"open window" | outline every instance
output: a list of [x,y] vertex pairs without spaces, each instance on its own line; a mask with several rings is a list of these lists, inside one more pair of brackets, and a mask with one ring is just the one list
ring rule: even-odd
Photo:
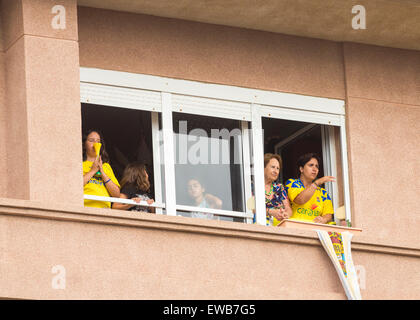
[[[335,213],[339,212],[339,215],[334,215],[335,222],[340,224],[344,220],[351,222],[348,179],[346,145],[344,125],[344,104],[333,105],[330,100],[312,97],[303,97],[299,97],[300,103],[292,98],[281,106],[263,105],[253,105],[253,126],[256,130],[253,135],[254,145],[254,150],[261,150],[261,154],[267,152],[281,154],[283,161],[283,169],[279,177],[279,182],[283,183],[290,178],[297,178],[297,169],[296,165],[298,157],[306,153],[313,152],[318,154],[321,159],[319,176],[327,175],[336,177],[336,183],[326,183],[325,188],[331,197]],[[254,179],[256,187],[257,218],[261,224],[265,215],[262,211],[264,207],[263,200],[264,194],[259,189],[263,188],[263,178],[258,177],[264,173],[260,167],[256,167]],[[256,163],[263,161],[261,157]]]
[[[165,203],[165,196],[163,163],[164,159],[161,149],[161,128],[160,101],[153,92],[150,92],[82,83],[81,88],[81,95],[82,133],[92,129],[100,131],[105,141],[111,167],[118,181],[121,182],[125,168],[129,163],[140,162],[146,165],[151,186],[149,194],[156,202],[152,205],[158,214],[164,213]],[[121,199],[91,195],[84,195],[85,200],[126,203],[135,204],[132,200]]]
[[[83,128],[98,127],[104,134],[116,174],[119,180],[127,161],[142,160],[148,164],[153,190],[159,213],[251,223],[255,217],[256,223],[265,225],[264,181],[263,156],[265,152],[278,153],[283,157],[284,166],[280,178],[281,182],[295,176],[296,159],[304,152],[316,152],[322,157],[321,170],[322,174],[337,176],[337,183],[325,186],[333,199],[334,208],[345,207],[345,220],[351,221],[344,109],[344,101],[338,100],[204,83],[97,69],[81,68],[81,93]],[[201,187],[202,194],[212,195],[192,201],[192,189],[195,187]],[[247,201],[255,196],[252,208]]]
[[[338,208],[344,206],[344,198],[339,196],[343,191],[343,186],[342,171],[338,172],[337,167],[341,167],[340,164],[341,155],[335,151],[340,149],[339,145],[336,140],[339,128],[333,126],[304,122],[281,119],[265,118],[262,118],[262,125],[264,132],[264,153],[273,153],[281,155],[283,166],[279,176],[278,182],[284,184],[289,178],[298,178],[298,174],[296,164],[299,157],[306,153],[315,153],[319,155],[321,159],[319,171],[319,177],[328,175],[336,177],[336,183],[326,183],[324,187],[331,196],[335,213],[336,213]],[[342,217],[335,214],[334,217],[335,222],[339,224]]]

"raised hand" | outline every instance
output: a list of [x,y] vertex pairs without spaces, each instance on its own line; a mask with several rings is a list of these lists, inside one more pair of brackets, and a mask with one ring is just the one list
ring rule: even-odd
[[324,176],[324,177],[316,179],[314,182],[318,185],[322,185],[327,182],[333,182],[335,181],[335,177],[331,176]]

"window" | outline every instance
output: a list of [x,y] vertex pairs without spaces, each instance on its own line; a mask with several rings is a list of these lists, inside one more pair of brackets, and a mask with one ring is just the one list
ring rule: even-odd
[[[230,217],[218,214],[218,210],[213,210],[207,213],[196,211],[205,208],[241,212],[245,211],[245,193],[243,171],[242,133],[240,121],[220,118],[178,113],[173,113],[173,122],[176,160],[175,165],[176,197],[178,213],[182,215],[212,219],[240,221],[244,219]],[[178,209],[184,209],[183,213]]]
[[[180,215],[251,223],[254,216],[247,204],[249,198],[255,194],[256,223],[265,224],[263,154],[267,152],[280,153],[285,164],[279,180],[294,177],[294,164],[300,151],[315,151],[323,157],[321,172],[337,176],[337,183],[326,186],[333,198],[335,208],[345,204],[346,219],[351,220],[345,132],[344,105],[343,100],[329,99],[219,85],[209,84],[144,75],[95,69],[81,68],[81,95],[82,107],[86,110],[83,118],[84,126],[90,123],[95,124],[96,117],[108,117],[121,124],[117,130],[115,141],[114,149],[128,154],[121,158],[133,159],[141,143],[150,154],[154,191],[164,213],[170,215]],[[206,200],[193,198],[193,188],[202,188],[207,196]],[[130,120],[118,122],[121,117],[125,117]],[[147,157],[146,153],[141,152],[141,157]],[[118,158],[117,151],[112,157]]]
[[298,178],[296,163],[299,157],[305,153],[316,153],[321,157],[321,161],[319,171],[319,177],[326,176],[333,176],[337,178],[337,183],[327,183],[324,187],[331,196],[335,213],[339,207],[344,205],[343,199],[339,197],[340,193],[338,190],[342,190],[342,179],[337,170],[337,164],[339,160],[336,150],[336,129],[339,133],[339,128],[337,127],[319,124],[262,117],[262,125],[264,132],[264,153],[273,153],[278,154],[282,157],[283,163],[283,168],[279,175],[279,182],[284,184],[289,178]]
[[[81,92],[82,131],[85,132],[91,129],[98,130],[102,133],[106,146],[106,150],[109,156],[110,164],[118,181],[122,180],[124,168],[131,162],[141,162],[146,164],[151,185],[150,194],[155,201],[156,213],[164,213],[165,190],[164,185],[163,154],[161,150],[161,117],[159,112],[161,108],[160,97],[158,93],[101,85],[96,85],[88,83],[81,83]],[[104,197],[85,195],[85,199],[116,202],[131,203],[127,200]]]

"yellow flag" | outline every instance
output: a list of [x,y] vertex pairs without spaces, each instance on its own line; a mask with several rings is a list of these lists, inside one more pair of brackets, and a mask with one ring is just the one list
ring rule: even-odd
[[94,143],[94,147],[96,154],[97,158],[99,155],[101,147],[101,143]]

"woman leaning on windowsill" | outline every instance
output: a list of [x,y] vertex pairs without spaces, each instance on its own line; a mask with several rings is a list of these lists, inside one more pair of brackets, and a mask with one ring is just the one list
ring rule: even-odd
[[332,202],[330,196],[325,189],[321,187],[324,183],[335,181],[335,178],[331,176],[325,176],[321,178],[317,178],[319,173],[319,156],[313,153],[309,153],[300,157],[297,162],[298,172],[298,179],[290,179],[285,183],[288,197],[292,204],[292,214],[291,219],[307,221],[317,223],[327,224],[328,222],[332,221],[334,212]]

